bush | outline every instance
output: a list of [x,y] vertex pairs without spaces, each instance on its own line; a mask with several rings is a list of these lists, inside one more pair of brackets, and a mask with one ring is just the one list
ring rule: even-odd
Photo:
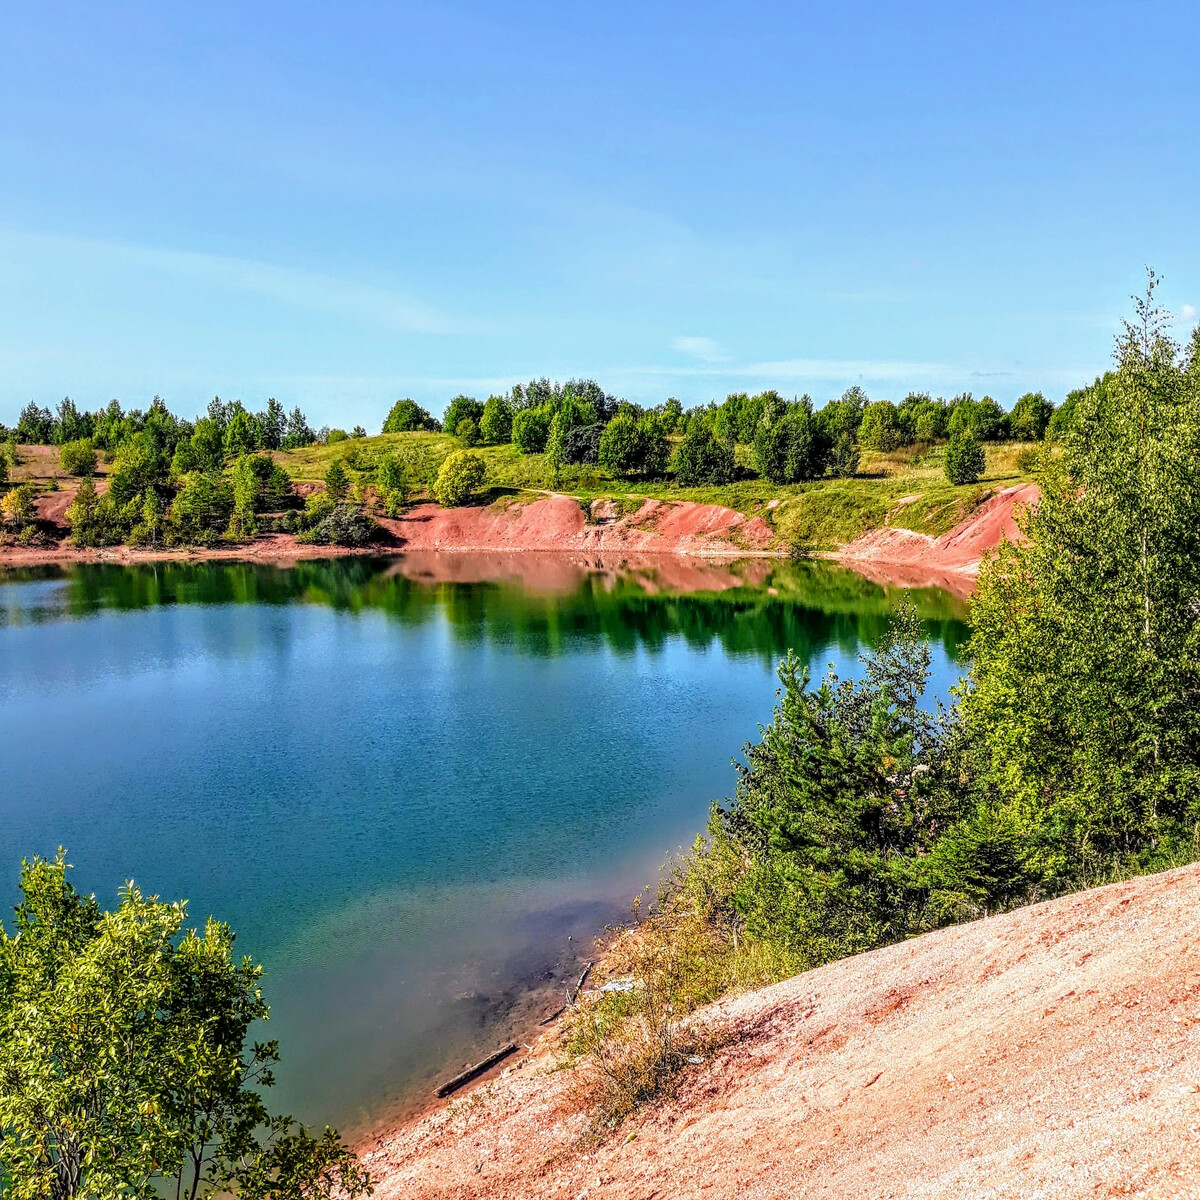
[[467,417],[459,421],[453,430],[456,438],[469,448],[477,445],[480,439],[480,432],[478,424],[473,418]]
[[599,461],[600,442],[604,427],[598,423],[575,426],[568,430],[563,441],[563,461],[568,464],[577,465],[596,465]]
[[486,477],[486,469],[484,461],[480,456],[467,450],[460,450],[449,455],[440,468],[434,487],[435,499],[445,507],[453,507],[465,504],[473,492],[482,485]]
[[410,476],[406,463],[396,455],[390,454],[380,460],[377,470],[377,488],[387,516],[394,517],[408,500],[411,488]]
[[479,424],[483,441],[489,444],[497,444],[509,442],[512,438],[513,416],[510,402],[506,397],[492,395],[485,404]]
[[374,520],[357,508],[347,505],[339,504],[334,506],[305,533],[297,539],[306,543],[335,544],[350,547],[362,547],[368,545],[378,536],[379,527]]
[[349,436],[347,432],[339,428],[331,428],[326,436],[325,441],[328,446],[349,440]]
[[975,435],[967,428],[952,435],[945,451],[944,470],[947,480],[954,485],[963,485],[977,482],[985,470],[986,462],[984,451]]
[[428,411],[410,399],[406,398],[396,402],[392,407],[382,427],[382,433],[394,433],[416,431],[438,431],[441,425],[432,417]]
[[704,423],[696,422],[689,428],[675,454],[674,467],[677,482],[684,486],[721,485],[731,483],[736,476],[735,452],[715,439]]
[[512,425],[512,441],[522,453],[530,454],[543,452],[548,438],[551,415],[550,409],[543,407],[522,409],[514,414]]
[[35,518],[34,490],[31,484],[24,483],[10,490],[0,501],[0,524],[9,532],[19,532],[33,523]]
[[92,439],[80,439],[63,444],[60,448],[59,455],[61,468],[71,475],[79,477],[94,476],[97,465],[97,453]]

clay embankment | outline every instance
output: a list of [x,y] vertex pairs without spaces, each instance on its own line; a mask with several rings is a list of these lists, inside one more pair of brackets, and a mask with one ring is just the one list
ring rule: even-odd
[[380,521],[404,550],[531,550],[610,551],[730,556],[778,551],[778,539],[765,521],[716,505],[645,499],[634,512],[621,515],[613,501],[596,501],[587,512],[573,497],[553,494],[529,503],[514,499],[500,500],[486,507],[444,509],[429,503],[417,505],[400,519]]
[[[955,528],[937,538],[888,524],[864,534],[840,550],[836,557],[871,578],[872,566],[907,567],[922,570],[976,572],[984,555],[1005,540],[1019,540],[1020,534],[1015,521],[1016,506],[1033,504],[1040,495],[1036,484],[1026,483],[997,491]],[[893,571],[888,573],[888,582],[898,582]]]
[[680,1200],[692,1198],[901,1197],[1192,1197],[1200,1193],[1200,867],[1189,867],[952,928],[828,966],[705,1010],[703,1019],[728,1023],[735,1040],[686,1079],[676,1100],[643,1111],[599,1146],[580,1146],[585,1117],[571,1100],[571,1071],[549,1074],[550,1054],[537,1051],[453,1106],[370,1143],[363,1152],[379,1179],[376,1200],[461,1197]]

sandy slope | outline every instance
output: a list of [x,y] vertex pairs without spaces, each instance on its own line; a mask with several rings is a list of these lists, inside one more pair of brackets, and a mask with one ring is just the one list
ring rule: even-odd
[[676,1101],[642,1114],[600,1147],[581,1151],[576,1140],[583,1120],[569,1099],[569,1072],[546,1074],[547,1057],[532,1055],[458,1105],[379,1139],[365,1154],[381,1179],[378,1200],[406,1197],[633,1197],[881,1197],[1012,1198],[1200,1195],[1200,868],[1190,867],[950,929],[832,965],[710,1009],[705,1018],[730,1022],[737,1040],[711,1062],[697,1067]]

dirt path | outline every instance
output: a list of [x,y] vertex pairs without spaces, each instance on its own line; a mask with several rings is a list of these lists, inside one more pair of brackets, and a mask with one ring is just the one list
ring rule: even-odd
[[738,1040],[691,1076],[676,1101],[642,1113],[597,1148],[579,1148],[583,1118],[570,1098],[570,1072],[548,1073],[549,1058],[533,1054],[452,1107],[379,1139],[364,1151],[380,1182],[377,1199],[474,1197],[662,1200],[789,1197],[862,1198],[1191,1197],[1200,1195],[1200,867],[1189,867],[949,929],[832,965],[710,1009],[705,1018],[730,1022]]

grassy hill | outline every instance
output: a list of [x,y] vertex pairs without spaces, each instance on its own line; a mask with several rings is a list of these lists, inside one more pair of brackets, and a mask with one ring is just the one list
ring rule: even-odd
[[[781,487],[753,475],[749,447],[738,447],[738,458],[748,477],[726,486],[687,488],[664,482],[615,479],[599,466],[564,467],[555,490],[589,501],[598,498],[628,499],[646,497],[718,504],[767,521],[784,539],[821,549],[833,548],[885,523],[936,536],[954,527],[994,490],[1029,480],[1029,474],[1018,467],[1018,457],[1027,443],[999,443],[986,445],[987,467],[979,484],[957,487],[946,482],[941,465],[945,446],[907,448],[888,454],[864,452],[857,476],[847,479],[832,479]],[[400,433],[350,440],[275,454],[277,459],[297,482],[319,482],[333,460],[342,460],[353,477],[368,482],[381,455],[396,450],[425,457],[434,466],[461,444],[445,433]],[[499,494],[552,490],[552,470],[544,454],[523,455],[511,444],[475,448],[487,465],[489,486]]]

